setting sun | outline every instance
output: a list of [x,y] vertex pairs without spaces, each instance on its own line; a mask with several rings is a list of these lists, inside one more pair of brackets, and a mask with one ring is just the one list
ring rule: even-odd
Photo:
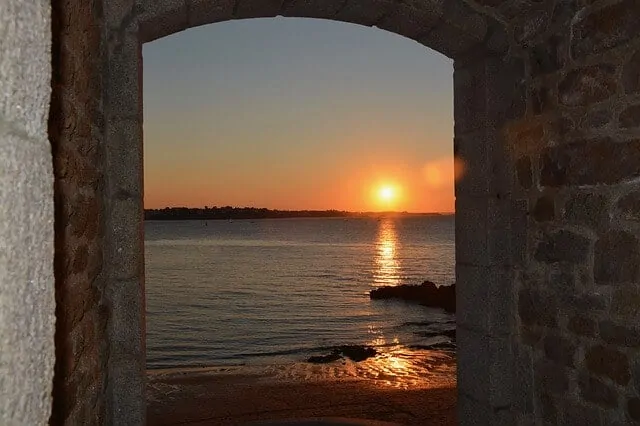
[[390,209],[397,208],[400,200],[400,187],[395,184],[393,184],[386,182],[388,183],[381,183],[373,187],[372,197],[375,202],[379,208]]
[[395,191],[393,187],[389,186],[384,186],[379,189],[378,195],[380,199],[381,200],[387,202],[392,201],[395,197]]

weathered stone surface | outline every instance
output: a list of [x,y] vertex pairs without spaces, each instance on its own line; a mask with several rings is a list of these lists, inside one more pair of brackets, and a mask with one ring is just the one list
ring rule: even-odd
[[634,105],[629,107],[628,107],[620,113],[619,120],[620,126],[624,128],[634,128],[640,126],[640,105]]
[[596,333],[597,327],[596,321],[586,316],[577,315],[570,318],[568,322],[567,327],[570,331],[579,336],[594,337]]
[[536,325],[552,327],[557,326],[557,308],[555,300],[552,298],[530,289],[522,289],[519,294],[518,303],[518,310],[522,323],[528,325]]
[[617,207],[621,217],[627,220],[640,221],[640,190],[629,193],[622,197],[617,203]]
[[538,199],[534,207],[533,212],[533,216],[537,222],[543,222],[552,221],[555,217],[555,208],[554,197],[549,195],[544,195]]
[[640,347],[640,329],[638,328],[620,325],[608,320],[606,321],[601,321],[599,324],[600,337],[606,342],[613,345],[627,347]]
[[188,20],[189,26],[194,27],[207,24],[224,21],[232,18],[236,0],[218,0],[214,1],[208,0],[187,0]]
[[568,399],[562,406],[563,412],[561,424],[563,426],[574,426],[578,425],[583,426],[604,426],[602,421],[601,410],[589,404],[578,402]]
[[540,183],[544,186],[555,187],[567,185],[584,185],[613,184],[634,179],[640,176],[640,170],[637,166],[640,162],[640,139],[617,143],[608,139],[598,139],[594,140],[587,140],[565,145],[547,148],[543,152],[541,159]]
[[550,334],[545,337],[544,342],[544,351],[547,358],[561,365],[572,367],[574,366],[574,358],[577,346],[573,342],[566,338],[556,334]]
[[589,371],[599,376],[606,377],[621,385],[626,385],[630,379],[630,373],[629,362],[627,355],[615,349],[601,345],[597,345],[590,348],[585,355],[585,362]]
[[640,398],[634,397],[633,398],[629,398],[627,402],[627,411],[630,418],[635,422],[640,423]]
[[638,306],[640,306],[640,289],[636,286],[626,285],[615,289],[615,290],[612,296],[612,312],[616,317],[629,320],[638,320]]
[[595,229],[600,225],[608,223],[608,201],[606,197],[601,195],[587,192],[575,192],[568,200],[563,210],[563,215],[566,221],[573,224],[585,225]]
[[553,73],[561,69],[563,64],[560,48],[561,49],[562,38],[554,36],[547,39],[545,43],[541,43],[534,46],[529,50],[531,69],[532,76],[538,76]]
[[635,0],[622,0],[604,5],[604,7],[596,7],[588,13],[582,15],[581,19],[573,24],[572,54],[576,58],[580,58],[585,56],[602,52],[628,42],[637,35],[637,23],[640,19],[640,4]]
[[618,404],[618,400],[616,392],[612,387],[604,383],[600,380],[584,374],[579,380],[579,384],[581,395],[585,400],[596,404],[605,408],[615,408]]
[[633,235],[624,231],[610,231],[599,239],[595,244],[594,278],[597,284],[608,284],[631,283],[639,281],[640,265],[640,244],[637,238]]
[[533,184],[533,173],[532,168],[531,157],[526,156],[519,159],[516,163],[516,170],[518,182],[522,188],[526,189],[530,189]]
[[640,93],[640,49],[630,57],[630,58],[625,64],[623,70],[622,82],[626,93],[631,94]]
[[594,65],[574,70],[568,73],[558,86],[560,103],[566,106],[576,107],[577,106],[588,106],[605,100],[613,96],[617,89],[617,85],[615,73],[615,67],[605,64]]
[[550,233],[546,233],[536,247],[535,259],[542,262],[552,263],[559,262],[581,263],[586,260],[590,249],[590,240],[586,237],[567,230],[561,230]]
[[569,380],[566,368],[553,362],[543,359],[535,363],[535,372],[536,386],[544,392],[552,394],[560,394],[566,392],[569,387]]

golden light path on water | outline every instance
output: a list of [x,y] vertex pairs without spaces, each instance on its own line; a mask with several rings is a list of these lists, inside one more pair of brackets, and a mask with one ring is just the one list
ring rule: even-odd
[[[453,387],[456,383],[456,362],[455,353],[451,351],[429,350],[417,350],[406,347],[395,337],[386,338],[380,334],[379,329],[372,324],[368,329],[373,338],[365,344],[378,348],[378,355],[357,363],[347,360],[325,364],[298,363],[287,366],[272,366],[269,371],[279,379],[294,381],[353,380],[366,380],[375,386],[386,386],[403,389]],[[374,265],[374,278],[373,287],[388,285],[392,286],[401,284],[401,263],[398,257],[398,239],[395,220],[391,218],[384,218],[380,220],[373,261]]]
[[376,268],[374,274],[374,283],[376,286],[383,285],[396,285],[400,284],[400,275],[399,277],[400,265],[396,257],[398,242],[394,218],[385,218],[380,221],[379,225],[378,236],[376,244],[375,261]]

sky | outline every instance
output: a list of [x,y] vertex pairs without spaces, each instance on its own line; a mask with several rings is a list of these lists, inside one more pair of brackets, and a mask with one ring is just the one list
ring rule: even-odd
[[144,149],[145,208],[221,206],[248,206],[281,209],[334,209],[356,211],[452,212],[454,208],[453,179],[453,67],[450,59],[411,40],[382,30],[333,21],[295,18],[271,18],[223,22],[194,28],[143,45]]

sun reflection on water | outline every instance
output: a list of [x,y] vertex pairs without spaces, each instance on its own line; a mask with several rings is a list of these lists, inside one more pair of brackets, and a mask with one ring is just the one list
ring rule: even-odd
[[378,237],[376,243],[375,262],[376,268],[374,272],[374,285],[398,285],[400,281],[399,273],[401,266],[397,258],[397,250],[398,242],[396,230],[396,225],[394,219],[390,218],[384,218],[379,223]]

